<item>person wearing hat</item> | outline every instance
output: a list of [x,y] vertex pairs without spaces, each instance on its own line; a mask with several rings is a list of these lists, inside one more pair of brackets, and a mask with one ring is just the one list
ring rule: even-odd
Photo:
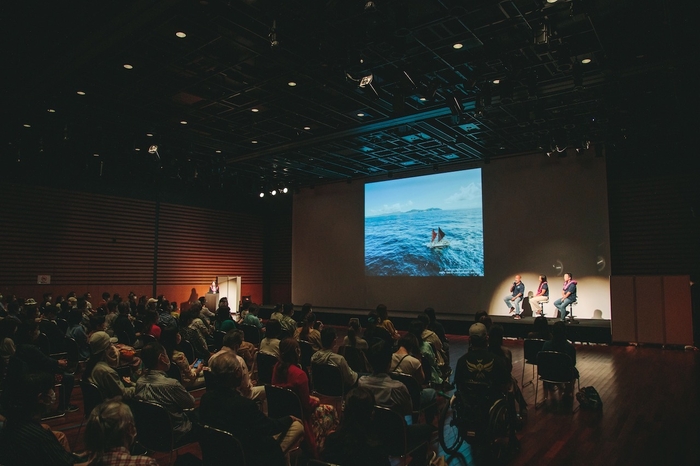
[[130,398],[133,396],[135,389],[129,378],[121,378],[115,369],[119,364],[119,352],[113,344],[117,341],[117,338],[111,337],[104,331],[98,331],[91,334],[89,342],[92,355],[86,364],[85,373],[89,381],[97,386],[104,399],[108,399],[118,396],[125,398]]

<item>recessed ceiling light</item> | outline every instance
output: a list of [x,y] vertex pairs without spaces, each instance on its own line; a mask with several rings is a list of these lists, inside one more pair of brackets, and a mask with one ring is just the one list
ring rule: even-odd
[[420,97],[419,100],[421,101],[425,101],[428,99],[425,97]]
[[264,192],[260,192],[259,197],[262,198],[265,196]]
[[140,152],[140,148],[136,147],[134,150],[138,152],[139,150]]
[[260,112],[259,111],[259,109],[257,108],[253,108],[250,110],[254,113]]
[[153,137],[153,133],[146,133],[146,136],[149,137]]
[[495,79],[491,82],[494,84],[498,84],[500,83],[500,79]]
[[93,156],[94,157],[99,157],[99,154],[98,153],[94,153]]
[[216,150],[215,153],[219,154],[223,151],[220,150]]
[[308,130],[312,129],[308,126],[303,127],[304,130]]
[[552,4],[557,2],[559,0],[547,0],[547,4],[548,3]]
[[582,64],[588,64],[592,62],[592,59],[588,57],[584,58],[581,61]]
[[259,142],[256,140],[252,140],[251,142],[252,144],[256,144]]
[[463,49],[463,44],[459,43],[455,43],[454,45],[453,43],[453,48],[457,50],[461,49],[462,47]]
[[184,38],[188,35],[185,32],[179,31],[174,34],[179,38]]
[[293,87],[294,87],[298,84],[297,83],[293,81],[289,81],[291,82],[288,82],[288,86]]
[[358,115],[356,116],[360,117],[364,117],[365,115],[364,113],[360,112],[356,114]]
[[179,122],[181,123],[179,124],[186,125],[189,123],[187,121],[183,120]]
[[50,108],[46,110],[48,111],[47,112],[51,113],[55,113],[57,111],[54,109]]
[[83,96],[87,94],[83,91],[77,91],[77,94]]
[[129,70],[133,69],[133,65],[126,63],[128,64],[124,64],[123,67],[128,70]]
[[30,128],[31,126],[30,124],[26,124],[26,123],[22,125],[26,128]]

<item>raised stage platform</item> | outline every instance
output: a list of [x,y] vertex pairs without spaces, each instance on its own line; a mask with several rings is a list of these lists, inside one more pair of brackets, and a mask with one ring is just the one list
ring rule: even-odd
[[[567,337],[570,341],[585,343],[599,343],[608,344],[612,343],[611,321],[604,319],[577,319],[578,324],[567,324]],[[366,327],[366,317],[369,311],[365,311],[350,309],[339,309],[319,308],[313,307],[318,320],[324,323],[336,326],[346,326],[351,317],[359,317],[362,326]],[[525,338],[532,329],[535,317],[529,316],[516,321],[512,317],[501,315],[490,315],[493,322],[503,326],[505,336],[512,338]],[[454,315],[437,315],[438,319],[444,326],[447,334],[462,335],[467,335],[469,328],[474,321],[474,314]],[[408,329],[411,320],[415,319],[416,313],[394,311],[390,313],[389,317],[399,331]],[[259,318],[268,319],[273,308],[269,306],[260,307]],[[550,325],[559,320],[554,318],[548,318]],[[299,319],[299,309],[294,318]]]

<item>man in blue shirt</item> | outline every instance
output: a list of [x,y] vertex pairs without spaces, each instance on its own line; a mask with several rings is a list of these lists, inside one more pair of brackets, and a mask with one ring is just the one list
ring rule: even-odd
[[561,298],[556,300],[553,304],[560,312],[560,318],[563,322],[568,314],[566,309],[569,304],[577,301],[577,283],[572,277],[571,273],[564,273],[564,283]]
[[525,289],[524,285],[521,281],[521,276],[516,274],[513,284],[510,289],[511,295],[505,296],[504,301],[509,309],[510,313],[514,313],[514,319],[521,319],[521,312],[520,303],[523,298]]

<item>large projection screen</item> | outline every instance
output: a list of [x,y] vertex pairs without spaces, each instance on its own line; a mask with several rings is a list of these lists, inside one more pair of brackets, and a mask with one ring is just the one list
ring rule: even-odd
[[[467,316],[483,309],[494,315],[508,315],[508,308],[502,303],[515,274],[521,274],[527,294],[536,290],[538,274],[548,275],[552,298],[544,310],[554,311],[551,303],[559,296],[565,272],[571,272],[578,283],[579,303],[575,313],[581,318],[610,318],[609,275],[609,236],[605,160],[588,150],[585,154],[565,157],[527,156],[497,159],[488,164],[451,167],[450,172],[480,168],[482,188],[483,240],[483,276],[438,275],[434,276],[375,276],[367,274],[365,258],[365,183],[359,181],[326,185],[303,190],[294,197],[292,251],[292,298],[295,303],[312,302],[315,307],[364,312],[382,302],[395,312],[413,314],[431,305],[441,315]],[[414,175],[435,175],[434,170]],[[385,181],[376,177],[366,182]]]

